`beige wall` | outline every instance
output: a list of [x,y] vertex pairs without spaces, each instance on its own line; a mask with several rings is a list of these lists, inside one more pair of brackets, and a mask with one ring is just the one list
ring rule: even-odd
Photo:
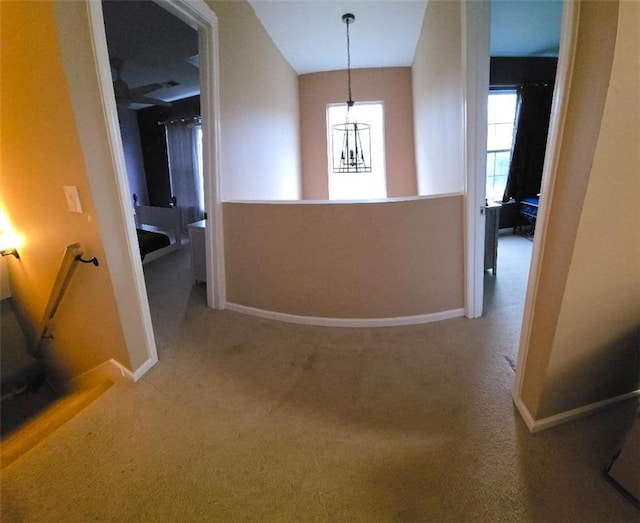
[[416,163],[418,191],[419,195],[428,195],[464,191],[463,169],[464,152],[463,133],[463,108],[461,48],[461,13],[460,2],[456,0],[430,0],[427,6],[422,29],[415,52],[412,70]]
[[[8,260],[3,256],[0,260],[0,301],[11,296],[11,293],[9,281],[8,265],[7,267]],[[1,203],[2,207],[5,207]]]
[[[405,67],[392,68],[358,69],[352,71],[352,92],[355,101],[371,101],[382,102],[384,106],[387,197],[413,196],[417,194],[415,166],[412,103],[411,70]],[[326,108],[328,104],[345,102],[347,97],[346,86],[346,71],[332,71],[302,75],[299,78],[303,195],[303,199],[328,199]]]
[[640,388],[640,203],[640,72],[640,41],[638,37],[640,18],[640,4],[636,2],[621,2],[618,18],[618,31],[610,80],[600,129],[562,301],[539,414],[545,416],[618,395]]
[[219,35],[221,120],[221,199],[262,199],[266,200],[297,199],[301,196],[300,163],[300,144],[297,75],[274,45],[248,3],[244,1],[209,1],[208,3],[219,19]]
[[225,246],[228,302],[260,309],[298,315],[335,318],[380,318],[410,316],[454,310],[463,307],[463,254],[462,195],[379,203],[224,203]]
[[524,376],[522,398],[533,418],[539,419],[638,389],[638,323],[640,308],[640,259],[639,252],[640,224],[637,201],[639,190],[638,172],[640,167],[638,156],[639,131],[638,108],[638,4],[630,2],[581,2],[577,50],[564,135],[560,147],[560,160],[556,174],[538,290],[534,303],[532,328]]
[[[88,256],[97,256],[103,263],[97,268],[91,265],[79,265],[59,311],[53,331],[55,338],[48,345],[49,361],[63,379],[87,370],[110,358],[115,358],[127,367],[130,363],[117,313],[112,286],[103,248],[67,89],[56,32],[52,2],[9,2],[2,5],[1,31],[2,35],[2,98],[1,141],[2,165],[0,182],[3,210],[21,238],[20,260],[9,259],[10,278],[13,296],[20,318],[32,338],[41,319],[66,245],[80,241]],[[77,185],[84,213],[72,214],[67,210],[62,185]]]

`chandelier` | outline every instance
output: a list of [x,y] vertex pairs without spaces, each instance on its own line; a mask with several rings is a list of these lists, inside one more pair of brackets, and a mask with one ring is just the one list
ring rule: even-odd
[[350,13],[342,15],[342,20],[346,25],[347,59],[348,99],[346,103],[346,115],[345,122],[332,126],[332,141],[333,173],[350,173],[371,172],[370,124],[360,123],[351,117],[350,111],[354,104],[352,99],[351,80],[350,43],[349,27],[355,20],[355,16]]

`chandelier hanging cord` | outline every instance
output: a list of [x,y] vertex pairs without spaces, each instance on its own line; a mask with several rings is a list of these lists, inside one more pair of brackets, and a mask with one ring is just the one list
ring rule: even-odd
[[347,41],[347,54],[348,76],[348,97],[347,105],[350,109],[354,104],[352,98],[351,83],[350,50],[350,35],[349,28],[350,24],[355,21],[355,17],[352,13],[347,13],[342,16],[343,21],[347,27],[346,31]]
[[349,110],[355,104],[352,98],[351,81],[350,38],[349,25],[355,21],[355,16],[349,12],[342,16],[342,20],[347,26],[346,34],[347,46],[347,70],[348,96],[346,116],[344,123],[332,125],[331,129],[333,168],[333,173],[357,173],[372,172],[371,161],[371,147],[370,128],[369,124],[350,121]]

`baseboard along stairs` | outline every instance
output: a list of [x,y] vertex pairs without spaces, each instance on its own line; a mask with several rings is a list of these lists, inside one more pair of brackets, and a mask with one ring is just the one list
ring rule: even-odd
[[[26,392],[16,396],[3,398],[2,404],[3,418],[11,418],[11,411],[22,411],[13,417],[27,417],[22,425],[15,427],[6,427],[0,443],[0,458],[1,468],[5,468],[25,454],[79,413],[113,385],[112,380],[105,379],[97,381],[90,385],[84,385],[59,398],[52,391],[47,384],[42,384],[39,390],[32,393]],[[34,411],[27,414],[28,409]]]

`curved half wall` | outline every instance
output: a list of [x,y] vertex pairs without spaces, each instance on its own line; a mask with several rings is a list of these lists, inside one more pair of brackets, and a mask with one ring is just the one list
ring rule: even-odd
[[228,202],[223,204],[228,307],[232,309],[261,316],[302,323],[343,326],[367,326],[421,323],[463,315],[464,298],[463,227],[463,195],[443,196],[353,203],[349,202],[304,201],[290,202]]

